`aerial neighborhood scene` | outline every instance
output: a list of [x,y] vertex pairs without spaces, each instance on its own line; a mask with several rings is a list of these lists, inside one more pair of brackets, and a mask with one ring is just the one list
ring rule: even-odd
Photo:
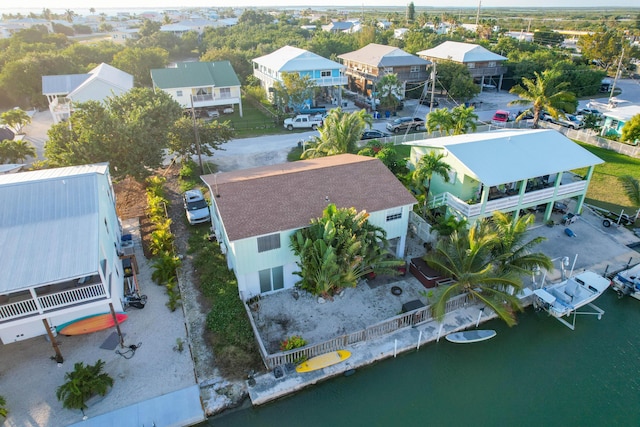
[[635,2],[597,0],[503,4],[495,1],[425,2],[318,5],[293,2],[170,5],[151,1],[42,4],[30,0],[0,7],[0,415],[2,426],[131,426],[522,425],[637,425],[639,412],[637,366],[640,353],[640,183],[640,8]]

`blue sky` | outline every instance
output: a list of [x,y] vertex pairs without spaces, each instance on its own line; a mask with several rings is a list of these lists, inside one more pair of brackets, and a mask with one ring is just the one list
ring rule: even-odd
[[[143,8],[155,9],[162,8],[196,7],[253,6],[297,6],[304,5],[311,8],[315,5],[325,8],[331,5],[348,6],[353,6],[369,8],[384,6],[400,6],[410,1],[404,0],[400,2],[392,0],[331,0],[324,2],[317,0],[236,0],[232,2],[209,0],[138,0],[134,2],[127,0],[21,0],[8,7],[0,5],[0,12],[4,9],[32,9],[41,10],[46,7],[52,9],[87,9],[91,7],[98,9],[128,8],[135,7],[136,9]],[[640,2],[636,0],[536,0],[482,0],[482,7],[534,7],[538,8],[549,7],[570,7],[574,8],[603,6],[610,7],[629,7],[640,8]],[[479,0],[445,0],[441,1],[425,0],[414,0],[414,6],[445,7],[477,7]]]

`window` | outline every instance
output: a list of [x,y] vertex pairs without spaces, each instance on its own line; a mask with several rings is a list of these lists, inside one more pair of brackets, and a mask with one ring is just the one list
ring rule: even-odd
[[402,218],[402,208],[400,207],[401,208],[391,209],[393,210],[388,210],[386,214],[386,220],[387,222],[395,220]]
[[420,72],[420,66],[414,65],[415,66],[411,66],[410,72],[414,73],[419,72]]
[[223,98],[230,98],[231,96],[231,89],[229,88],[220,88],[220,97]]
[[266,236],[260,237],[257,240],[258,252],[260,253],[275,249],[279,249],[281,247],[280,238],[280,234],[274,234]]
[[475,67],[475,63],[467,63],[467,67],[470,69],[474,69]]
[[393,73],[393,67],[388,67],[384,68],[384,74],[389,74]]
[[176,92],[176,96],[181,97],[183,96],[183,94],[182,90],[177,90]]
[[330,77],[332,76],[332,72],[329,70],[323,70],[325,71],[321,71],[321,77]]
[[281,266],[268,269],[260,270],[259,275],[260,289],[261,293],[269,292],[275,290],[283,289],[284,287],[283,267]]
[[488,63],[488,67],[493,68],[491,67],[496,67],[496,62],[494,61],[492,61]]

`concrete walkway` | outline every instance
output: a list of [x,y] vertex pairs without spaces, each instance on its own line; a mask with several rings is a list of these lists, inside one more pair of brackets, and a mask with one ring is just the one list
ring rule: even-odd
[[[298,373],[294,370],[284,371],[284,375],[277,379],[272,372],[255,377],[256,385],[248,387],[250,399],[254,405],[263,404],[335,376],[340,375],[347,371],[368,365],[404,352],[418,349],[425,344],[439,340],[449,333],[474,327],[480,315],[480,305],[470,305],[446,315],[442,323],[430,321],[412,328],[406,328],[380,338],[348,346],[344,349],[351,351],[351,357],[345,361],[319,370],[306,373]],[[495,314],[482,313],[482,322],[495,318]]]

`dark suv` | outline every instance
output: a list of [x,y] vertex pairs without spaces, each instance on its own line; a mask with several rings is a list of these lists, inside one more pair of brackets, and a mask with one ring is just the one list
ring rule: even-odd
[[386,129],[392,132],[397,133],[401,131],[405,131],[408,129],[417,131],[424,127],[425,123],[423,119],[415,117],[401,117],[394,120],[386,125]]

